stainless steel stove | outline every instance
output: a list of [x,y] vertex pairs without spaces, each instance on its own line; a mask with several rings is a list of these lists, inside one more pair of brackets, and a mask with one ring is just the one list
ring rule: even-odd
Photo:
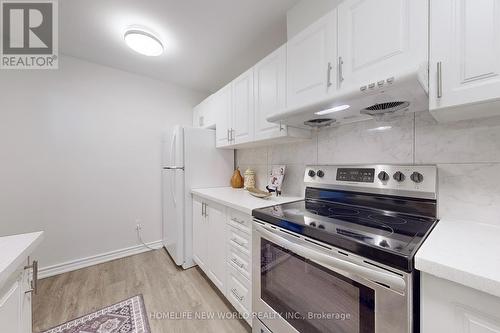
[[254,321],[254,332],[332,332],[355,333],[418,333],[418,273],[414,269],[413,261],[415,253],[437,222],[437,170],[435,166],[366,165],[362,166],[311,166],[306,168],[304,179],[306,185],[305,200],[261,209],[254,210],[253,261],[253,305],[257,315]]

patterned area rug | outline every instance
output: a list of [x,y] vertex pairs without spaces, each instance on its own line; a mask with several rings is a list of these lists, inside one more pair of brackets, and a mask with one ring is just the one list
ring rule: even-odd
[[150,333],[150,330],[142,295],[138,295],[90,314],[65,323],[41,333]]

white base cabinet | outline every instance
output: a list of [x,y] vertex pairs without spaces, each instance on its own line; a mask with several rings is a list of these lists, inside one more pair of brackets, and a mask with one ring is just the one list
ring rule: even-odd
[[2,327],[1,332],[17,333],[32,333],[32,300],[31,291],[33,275],[33,272],[31,268],[24,268],[24,266],[18,269],[15,273],[0,291],[0,324]]
[[251,229],[252,217],[229,208],[198,197],[193,195],[193,254],[194,260],[207,276],[219,289],[227,299],[248,323],[252,326],[252,309],[251,304],[252,300],[251,265],[252,252]]
[[421,280],[421,333],[428,333],[444,332],[463,333],[500,333],[500,298],[498,298],[453,282],[441,279],[428,274],[422,273]]
[[199,199],[195,197],[193,201],[193,259],[218,288],[221,292],[225,294],[226,286],[226,274],[225,261],[226,253],[225,242],[226,219],[224,207],[214,203]]

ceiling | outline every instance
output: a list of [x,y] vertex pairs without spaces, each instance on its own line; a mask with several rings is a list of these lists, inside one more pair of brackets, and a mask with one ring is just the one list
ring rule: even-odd
[[[261,59],[286,41],[286,12],[298,2],[298,0],[73,0],[59,2],[60,20],[60,53],[72,56],[135,73],[141,74],[203,92],[214,92]],[[166,47],[166,52],[160,57],[144,57],[127,48],[123,40],[124,30],[135,25],[146,27],[158,35]]]

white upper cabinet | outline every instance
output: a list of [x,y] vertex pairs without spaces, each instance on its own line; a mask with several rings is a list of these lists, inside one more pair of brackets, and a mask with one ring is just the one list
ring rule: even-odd
[[431,36],[430,49],[431,59],[430,82],[430,110],[439,121],[450,121],[500,115],[500,0],[440,0],[431,2]]
[[213,96],[210,96],[193,109],[193,127],[210,128],[214,128],[216,123],[217,110],[214,105],[214,101]]
[[302,106],[323,99],[336,90],[336,81],[337,73],[335,62],[337,55],[337,11],[335,10],[320,19],[291,39],[287,45],[287,108],[293,108]]
[[428,62],[428,0],[346,0],[338,6],[338,56],[336,64],[340,70],[338,80],[340,89],[357,89],[362,86],[384,80],[391,77],[414,72],[420,69],[425,69]]
[[284,109],[286,104],[286,46],[282,46],[257,64],[254,69],[255,77],[255,139],[265,139],[279,136],[286,129],[278,124],[268,122],[266,118],[272,114]]
[[232,113],[232,126],[230,130],[230,140],[234,144],[239,144],[252,141],[254,136],[254,69],[252,68],[235,79],[232,84],[233,96],[232,100],[233,104]]
[[229,84],[217,92],[213,96],[213,104],[216,111],[216,143],[217,147],[224,147],[230,145],[230,132],[232,120],[232,84]]

